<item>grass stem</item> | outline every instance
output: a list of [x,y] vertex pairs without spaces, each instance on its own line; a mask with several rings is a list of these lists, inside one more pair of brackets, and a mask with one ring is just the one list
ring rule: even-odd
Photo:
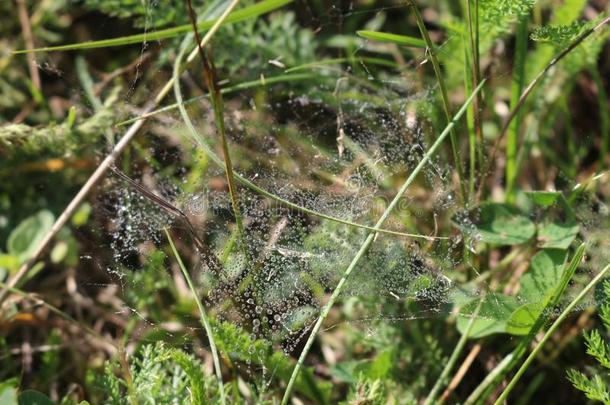
[[489,393],[502,381],[503,377],[515,367],[527,351],[538,332],[548,323],[548,312],[558,304],[583,257],[585,252],[585,244],[581,244],[576,250],[570,262],[565,265],[561,280],[554,290],[552,295],[538,317],[527,335],[519,342],[518,346],[501,361],[484,379],[469,396],[464,403],[464,405],[472,405],[479,402],[485,393]]
[[[500,143],[506,134],[512,122],[520,112],[521,108],[525,105],[527,99],[537,85],[550,70],[575,49],[586,39],[610,22],[610,17],[609,15],[593,27],[585,31],[575,39],[552,59],[534,78],[522,92],[517,102],[511,110],[499,135],[496,139],[487,167],[482,173],[491,173],[490,169],[490,165],[495,163],[495,157],[499,148]],[[481,180],[477,193],[479,197],[482,193],[485,181]]]
[[[447,123],[451,123],[451,108],[448,93],[438,59],[436,47],[432,41],[421,14],[414,0],[409,0],[411,5],[421,34],[427,46],[426,52],[428,53],[441,93],[443,109]],[[461,160],[459,154],[459,144],[454,130],[452,129],[450,133],[451,146],[454,163],[458,174],[461,193],[464,200],[466,199],[466,189],[464,184],[461,180],[463,177]]]
[[[31,255],[21,266],[18,271],[13,277],[9,279],[5,287],[0,290],[0,303],[2,303],[8,293],[8,288],[16,287],[23,278],[27,275],[39,256],[43,253],[55,236],[59,232],[74,213],[94,186],[101,180],[107,170],[113,165],[115,161],[144,124],[146,120],[141,120],[133,123],[127,130],[121,139],[116,144],[112,150],[104,159],[66,207],[43,238]],[[206,45],[218,29],[225,21],[236,4],[232,4],[224,10],[223,14],[216,20],[200,44],[202,47]],[[144,112],[149,112],[164,99],[171,89],[174,80],[173,76],[158,93],[154,100],[144,108]],[[198,53],[196,47],[189,56],[188,62],[192,61]]]
[[217,348],[214,339],[211,326],[208,320],[206,312],[201,299],[196,290],[193,282],[177,250],[173,240],[168,230],[164,229],[171,248],[176,260],[194,298],[196,302],[200,316],[201,323],[207,335],[210,346],[210,350],[212,354],[215,372],[217,379],[220,396],[220,401],[222,405],[226,404],[222,374]]
[[[238,231],[242,240],[242,247],[245,251],[246,257],[249,257],[247,245],[243,225],[243,221],[235,183],[235,178],[226,134],[226,130],[224,122],[224,105],[222,95],[218,85],[217,75],[208,48],[204,49],[201,45],[202,41],[198,33],[197,20],[195,13],[193,9],[191,0],[185,0],[197,45],[198,53],[203,66],[203,72],[204,80],[208,89],[209,96],[214,114],[214,121],[218,134],[220,135],[226,176],[228,187],[234,215]],[[233,8],[238,4],[239,0],[233,0],[229,8]]]
[[597,274],[569,304],[550,327],[513,377],[510,382],[495,402],[494,405],[500,405],[505,401],[512,390],[521,377],[538,354],[546,342],[553,334],[559,326],[585,296],[606,274],[610,269],[610,263],[604,269]]
[[[528,33],[527,29],[529,16],[522,16],[517,25],[514,61],[511,90],[511,110],[516,107],[523,89],[525,80],[525,62],[527,51],[527,45]],[[506,200],[511,203],[514,202],[515,194],[514,188],[518,170],[517,167],[517,154],[519,134],[523,115],[521,109],[508,128],[506,144],[506,165],[505,169],[506,187]]]
[[454,349],[441,374],[430,392],[423,405],[432,405],[438,393],[445,383],[449,375],[461,353],[468,339],[469,334],[478,315],[483,299],[481,299],[474,312],[473,312],[465,330]]
[[408,188],[442,143],[452,130],[485,82],[483,80],[480,84],[469,97],[464,104],[438,137],[412,172],[408,177],[375,225],[375,231],[369,234],[345,271],[330,297],[328,301],[324,306],[318,319],[313,327],[305,345],[294,368],[281,403],[283,405],[287,404],[290,398],[293,387],[306,358],[323,323],[341,293],[343,288],[349,277],[360,261],[364,256],[377,235],[377,231],[388,218]]

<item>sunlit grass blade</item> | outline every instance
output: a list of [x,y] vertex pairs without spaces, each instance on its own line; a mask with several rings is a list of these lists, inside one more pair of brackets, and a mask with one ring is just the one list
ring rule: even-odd
[[384,42],[389,42],[397,44],[411,47],[422,48],[426,48],[427,45],[425,41],[419,38],[408,36],[376,31],[361,30],[356,32],[358,36],[367,39]]
[[474,98],[484,85],[484,80],[468,98],[452,120],[448,124],[440,135],[439,135],[418,164],[408,177],[377,222],[374,231],[369,234],[345,271],[330,297],[328,301],[324,306],[317,321],[316,321],[301,353],[291,376],[282,400],[282,405],[286,405],[291,397],[292,390],[300,371],[309,352],[323,323],[342,291],[345,284],[353,271],[364,256],[375,239],[377,232],[389,217],[407,190],[420,172],[437,150],[466,110]]
[[[192,30],[191,24],[184,24],[176,27],[116,38],[56,46],[39,48],[31,50],[22,50],[14,51],[15,54],[34,52],[63,51],[113,47],[139,43],[147,41],[155,41],[174,37],[186,34]],[[229,24],[239,22],[265,14],[282,7],[292,2],[294,0],[266,0],[233,12],[225,19],[224,24]],[[216,23],[218,19],[210,19],[197,24],[198,30],[208,30]]]
[[[419,30],[426,44],[426,50],[429,56],[441,93],[443,109],[447,123],[451,123],[451,108],[448,93],[437,56],[437,48],[431,39],[421,14],[415,0],[408,0],[411,6],[416,19]],[[450,132],[450,137],[453,160],[456,167],[456,171],[458,175],[462,199],[466,201],[466,188],[463,180],[463,169],[459,153],[459,146],[457,137],[453,128]]]
[[[511,91],[511,109],[514,109],[518,102],[525,83],[525,63],[527,51],[527,47],[528,33],[527,29],[529,17],[525,16],[520,19],[517,26],[514,63]],[[508,129],[506,148],[506,167],[505,171],[506,181],[506,198],[508,202],[514,202],[515,197],[514,188],[518,170],[517,165],[517,157],[518,141],[523,113],[519,112],[511,124]]]
[[481,306],[483,302],[483,298],[481,298],[478,305],[472,315],[466,329],[459,340],[454,349],[441,374],[430,392],[423,405],[432,405],[438,393],[445,383],[449,375],[461,353],[468,339],[471,330],[479,313]]
[[[203,77],[207,87],[210,100],[214,114],[214,123],[221,140],[226,176],[231,201],[236,224],[242,240],[242,247],[245,253],[246,257],[249,257],[248,248],[243,226],[243,220],[239,203],[230,153],[227,140],[224,119],[224,105],[222,95],[218,86],[216,73],[211,56],[201,45],[202,40],[199,35],[197,25],[197,19],[193,9],[191,0],[185,0],[188,8],[188,12],[191,22],[193,31],[198,47],[198,52],[203,68]],[[175,63],[174,73],[175,85],[179,87],[178,75],[181,70],[180,67],[181,60],[187,48],[185,42]],[[230,7],[234,7],[240,0],[233,0]]]
[[[468,30],[468,39],[463,41],[465,54],[465,75],[466,73],[465,87],[468,92],[473,88],[476,87],[481,79],[480,68],[479,41],[479,7],[478,0],[466,0],[465,4]],[[470,205],[475,194],[476,169],[477,159],[480,164],[483,160],[483,135],[481,121],[481,108],[483,104],[483,98],[480,94],[472,104],[467,120],[467,127],[469,134],[469,179],[468,202]]]
[[[246,90],[251,88],[287,82],[301,81],[314,78],[314,76],[310,74],[302,74],[287,74],[276,76],[263,78],[251,81],[244,82],[233,86],[221,89],[221,94],[230,94],[242,90]],[[145,114],[122,121],[115,124],[117,127],[122,126],[166,112],[178,109],[178,103],[174,103]],[[205,95],[194,97],[183,101],[183,105],[191,104],[191,103],[207,99],[209,97],[206,93]]]
[[[259,194],[277,202],[287,207],[325,220],[329,220],[349,226],[365,229],[371,231],[399,236],[424,239],[428,240],[447,239],[446,237],[436,237],[418,234],[395,231],[374,227],[356,223],[319,212],[294,203],[276,195],[260,187],[253,182],[234,171],[234,177],[237,181]],[[197,143],[214,164],[224,169],[225,165],[223,159],[218,156],[201,136],[195,127],[185,107],[181,89],[179,85],[174,84],[174,92],[177,102],[177,106],[189,133],[193,140]],[[171,83],[177,83],[176,80]]]
[[220,398],[223,405],[226,403],[225,395],[223,386],[222,373],[217,349],[210,324],[204,307],[203,306],[202,301],[196,290],[193,282],[177,250],[173,240],[167,229],[164,229],[169,243],[174,256],[192,294],[198,308],[200,316],[200,321],[207,335],[210,346],[210,350],[212,354],[215,372],[219,388]]
[[396,68],[399,66],[394,62],[388,59],[369,57],[360,57],[356,58],[339,58],[323,59],[316,61],[307,63],[289,68],[285,70],[285,73],[291,73],[297,71],[321,67],[324,66],[344,63],[349,62],[359,62],[367,64],[377,65],[384,66],[392,68]]

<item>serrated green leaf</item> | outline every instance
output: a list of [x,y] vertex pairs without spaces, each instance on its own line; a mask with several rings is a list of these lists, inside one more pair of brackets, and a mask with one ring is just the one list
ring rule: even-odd
[[21,222],[10,234],[7,243],[7,249],[9,254],[16,256],[22,261],[28,260],[40,242],[51,228],[54,222],[54,216],[49,210],[42,210]]
[[548,207],[554,204],[557,200],[560,197],[561,193],[556,191],[529,191],[525,193],[535,204],[544,207]]
[[204,385],[205,378],[202,371],[202,367],[196,359],[180,350],[174,349],[170,349],[171,357],[175,363],[179,365],[186,374],[189,381],[189,390],[191,397],[191,403],[194,405],[200,405],[206,403],[205,392],[205,383]]
[[564,249],[568,249],[577,236],[580,229],[579,225],[577,224],[575,220],[569,220],[565,222],[553,221],[546,221],[539,226],[538,234],[537,238],[539,242],[539,246],[543,248]]
[[561,281],[567,256],[567,252],[563,250],[551,249],[544,249],[536,254],[531,261],[529,271],[520,279],[521,287],[519,296],[526,300],[530,303],[541,302],[545,305],[548,298],[558,286]]
[[[507,322],[510,318],[512,314],[518,307],[519,303],[515,297],[498,294],[488,294],[483,300],[478,314],[475,319],[469,334],[469,338],[478,338],[490,335],[496,333],[502,333],[506,332]],[[465,332],[472,315],[480,301],[476,299],[464,306],[457,318],[457,327],[461,334]]]
[[542,312],[544,307],[540,302],[531,302],[533,303],[528,303],[521,306],[514,311],[506,322],[506,332],[513,335],[527,335],[534,324]]
[[426,42],[422,39],[413,37],[389,33],[374,31],[361,30],[356,32],[358,36],[367,39],[383,42],[390,42],[405,46],[421,48],[426,48]]
[[468,226],[456,221],[457,226],[464,232],[473,236],[478,236],[482,242],[498,245],[512,245],[524,243],[531,239],[535,234],[536,229],[534,224],[528,217],[524,215],[516,208],[507,204],[493,203],[485,203],[480,206],[478,214],[479,219],[475,220],[473,224],[475,228],[473,235],[473,230]]

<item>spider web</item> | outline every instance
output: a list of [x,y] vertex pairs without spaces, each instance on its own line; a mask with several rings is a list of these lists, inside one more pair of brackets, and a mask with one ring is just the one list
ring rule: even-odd
[[[293,14],[273,15],[251,25],[266,33],[261,38],[249,38],[247,30],[232,25],[221,29],[212,44],[223,88],[258,79],[260,84],[226,95],[224,117],[234,171],[262,189],[309,211],[373,227],[405,179],[421,160],[440,131],[432,108],[438,88],[421,82],[421,72],[428,67],[425,53],[413,53],[356,39],[349,54],[337,53],[342,62],[324,63],[334,57],[304,43],[310,41],[320,44],[326,31],[341,34],[344,25],[366,13],[375,13],[376,24],[383,22],[385,9],[355,11],[353,4],[344,9],[332,5],[323,16],[307,15],[312,27],[300,41],[277,44],[284,47],[278,56],[266,48],[263,58],[247,61],[247,66],[230,66],[237,46],[272,38],[297,20]],[[98,218],[110,219],[110,225],[97,231],[105,235],[112,254],[103,265],[125,294],[139,286],[133,277],[167,241],[163,230],[169,227],[214,320],[236,325],[253,339],[263,339],[290,354],[298,354],[319,314],[370,231],[326,219],[273,200],[238,182],[237,193],[245,234],[238,232],[224,172],[192,138],[176,108],[148,118],[146,147],[139,146],[138,159],[123,160],[120,166],[133,180],[182,211],[205,246],[205,253],[189,233],[190,225],[163,209],[119,177],[110,175],[96,204]],[[413,238],[379,233],[343,288],[337,310],[325,324],[324,331],[344,326],[360,328],[372,333],[376,322],[398,322],[445,315],[454,310],[457,295],[464,301],[484,295],[477,289],[463,290],[455,281],[465,269],[477,274],[477,268],[462,260],[464,248],[477,252],[477,232],[468,215],[459,216],[462,227],[470,226],[472,235],[466,243],[450,221],[465,209],[458,201],[459,187],[448,148],[433,157],[403,197],[384,228],[438,239]],[[198,133],[218,156],[222,157],[221,142],[214,125],[212,110],[203,90],[200,67],[193,63],[180,78],[184,98],[201,97],[186,107]],[[174,336],[170,330],[145,309],[124,303],[120,310],[138,315],[145,331],[160,329]],[[180,281],[173,256],[165,256],[166,267],[156,272],[164,287]],[[372,55],[380,52],[387,62],[397,55],[407,62],[381,68]],[[128,103],[137,97],[139,72],[125,97]],[[178,51],[163,43],[160,47],[172,61]],[[355,302],[363,304],[357,312],[348,310]],[[298,79],[281,79],[293,73]],[[143,43],[141,55],[151,45]],[[182,294],[190,294],[183,284]]]

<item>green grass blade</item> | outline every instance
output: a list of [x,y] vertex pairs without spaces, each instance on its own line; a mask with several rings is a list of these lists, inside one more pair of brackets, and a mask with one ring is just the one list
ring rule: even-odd
[[[192,29],[191,23],[175,27],[146,33],[96,41],[90,41],[72,44],[39,48],[31,50],[20,50],[12,52],[15,54],[22,54],[32,52],[66,51],[73,50],[79,50],[119,46],[171,38],[189,33]],[[238,22],[257,17],[275,10],[284,6],[292,2],[294,0],[265,0],[250,6],[233,12],[225,19],[224,24],[229,24]],[[216,23],[218,19],[211,19],[197,23],[198,30],[208,30]]]
[[[514,66],[511,89],[511,110],[516,107],[525,84],[525,62],[527,51],[528,32],[527,29],[529,18],[527,16],[521,18],[517,25]],[[521,110],[512,122],[508,129],[506,145],[506,167],[505,171],[506,181],[506,198],[508,202],[514,202],[515,195],[514,188],[518,170],[517,165],[517,154],[519,134],[523,115]]]
[[[610,16],[607,16],[593,27],[585,31],[575,39],[552,59],[529,83],[524,89],[514,107],[510,110],[505,123],[500,133],[496,138],[491,154],[491,156],[483,173],[491,173],[491,166],[495,161],[496,154],[502,141],[514,119],[515,119],[526,102],[529,96],[550,70],[575,49],[584,41],[593,34],[600,31],[606,24],[610,23]],[[483,185],[486,183],[482,180],[479,186],[478,194],[482,194]]]
[[211,326],[201,300],[196,290],[193,282],[177,250],[173,240],[167,229],[164,229],[172,251],[191,292],[196,302],[200,316],[200,321],[207,335],[213,359],[215,373],[218,381],[221,404],[224,405],[226,402],[219,358],[217,348],[214,339]]
[[432,405],[438,393],[445,383],[449,374],[453,368],[467,341],[471,330],[477,317],[484,299],[481,298],[478,305],[472,315],[467,327],[455,347],[441,374],[430,392],[423,405]]
[[[301,81],[311,79],[316,77],[310,74],[286,74],[282,75],[258,79],[237,84],[220,90],[223,95],[233,93],[241,90],[245,90],[256,87],[286,82]],[[137,121],[156,115],[179,108],[179,103],[174,103],[144,114],[119,122],[113,125],[118,127],[130,124]],[[183,101],[182,105],[185,105],[208,98],[207,94],[195,97]]]
[[304,362],[325,319],[342,291],[343,287],[351,274],[367,251],[377,235],[377,232],[389,217],[400,200],[408,188],[448,135],[484,84],[484,80],[468,98],[455,116],[447,125],[403,184],[397,193],[375,225],[373,232],[369,234],[345,271],[330,297],[328,301],[324,306],[318,319],[313,327],[308,339],[301,353],[291,376],[282,400],[281,404],[286,405],[290,398],[292,390]]
[[503,377],[515,367],[527,351],[538,332],[547,324],[548,318],[548,314],[558,303],[573,276],[585,253],[585,245],[583,242],[576,250],[571,260],[566,266],[560,282],[527,335],[519,342],[518,346],[501,361],[473,391],[464,403],[464,405],[472,405],[479,402],[486,392],[491,392],[496,386],[502,382]]
[[427,45],[425,41],[419,38],[395,34],[376,31],[361,30],[356,32],[357,35],[363,38],[378,41],[385,42],[389,42],[397,44],[411,47],[422,48],[426,48]]
[[[428,55],[433,66],[434,71],[441,93],[443,109],[447,123],[451,123],[451,108],[448,93],[437,56],[437,48],[432,41],[426,27],[422,16],[414,0],[409,0],[416,18],[417,24],[422,36],[426,43]],[[461,160],[459,154],[459,147],[457,137],[454,130],[450,130],[450,136],[452,153],[454,162],[458,176],[462,198],[465,202],[466,198],[466,188],[463,179],[463,171]]]
[[[217,131],[221,138],[223,155],[227,182],[233,210],[238,231],[242,240],[242,247],[246,256],[249,257],[248,248],[243,226],[243,221],[235,184],[235,178],[229,149],[226,134],[224,119],[224,105],[222,95],[218,86],[216,73],[211,57],[201,45],[201,39],[197,30],[197,18],[193,9],[191,0],[186,0],[193,31],[198,46],[199,56],[203,66],[203,74],[214,113],[214,122]],[[187,49],[187,42],[185,42],[175,62],[174,73],[174,85],[179,87],[179,74],[181,61]],[[239,0],[234,0],[229,7],[234,7],[238,4]]]
[[[248,179],[235,172],[234,176],[237,181],[259,194],[275,201],[287,207],[319,218],[336,222],[344,225],[366,229],[372,231],[399,236],[425,239],[427,240],[448,239],[444,237],[433,237],[425,235],[401,232],[384,229],[378,229],[374,227],[356,223],[328,215],[319,212],[299,205],[278,196],[260,187]],[[191,136],[199,145],[213,163],[224,169],[225,167],[224,161],[219,157],[199,134],[185,108],[181,90],[179,86],[174,85],[174,91],[177,102],[177,106],[180,112],[184,122]]]
[[549,328],[540,341],[524,362],[502,393],[495,402],[494,405],[501,405],[506,399],[511,391],[532,362],[536,357],[546,342],[559,326],[576,306],[585,296],[606,274],[610,269],[610,263],[605,268],[598,273],[569,304],[555,321]]

